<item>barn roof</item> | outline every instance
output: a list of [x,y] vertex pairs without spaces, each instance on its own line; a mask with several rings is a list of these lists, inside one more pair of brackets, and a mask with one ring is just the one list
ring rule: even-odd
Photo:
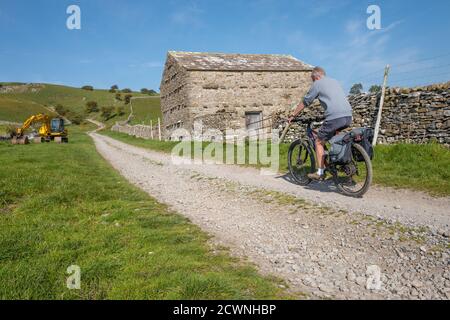
[[186,52],[180,52],[170,51],[169,54],[181,65],[188,70],[211,71],[310,71],[313,67],[289,55],[259,54],[236,54],[214,53]]

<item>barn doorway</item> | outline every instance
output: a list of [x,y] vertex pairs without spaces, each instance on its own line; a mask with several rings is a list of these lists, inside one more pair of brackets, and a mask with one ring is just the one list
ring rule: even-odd
[[261,111],[258,111],[254,112],[246,112],[245,116],[246,118],[246,129],[249,131],[256,131],[262,129],[262,124],[263,126],[262,119],[263,121],[262,113]]

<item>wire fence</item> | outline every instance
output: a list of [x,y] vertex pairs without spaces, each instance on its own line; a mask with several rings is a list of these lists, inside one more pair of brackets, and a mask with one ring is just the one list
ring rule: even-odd
[[[388,86],[394,87],[411,86],[422,86],[450,81],[450,53],[446,53],[438,55],[397,64],[392,64],[390,70],[388,81]],[[373,71],[367,74],[363,75],[352,81],[355,84],[359,83],[364,84],[367,89],[374,85],[381,85],[383,78],[384,68]]]
[[126,134],[132,136],[149,140],[157,140],[155,139],[162,140],[161,125],[159,120],[158,125],[154,126],[153,125],[149,126],[145,125],[133,125],[116,123],[111,129],[112,131]]

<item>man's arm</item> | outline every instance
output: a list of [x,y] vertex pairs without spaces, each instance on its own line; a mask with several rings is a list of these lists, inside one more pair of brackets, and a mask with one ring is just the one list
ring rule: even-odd
[[289,118],[289,123],[290,123],[302,112],[304,108],[312,104],[312,103],[319,95],[319,91],[318,87],[317,82],[314,82],[314,83],[305,97],[302,102],[300,102],[296,109]]
[[303,102],[300,102],[300,103],[295,110],[291,115],[289,118],[288,122],[290,123],[302,112],[305,107],[305,106]]

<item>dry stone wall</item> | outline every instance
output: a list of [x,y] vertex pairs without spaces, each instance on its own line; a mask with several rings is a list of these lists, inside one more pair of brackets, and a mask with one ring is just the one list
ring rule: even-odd
[[143,125],[134,125],[134,126],[127,124],[122,124],[116,123],[111,129],[112,131],[117,132],[124,133],[128,135],[133,136],[140,138],[147,139],[159,139],[159,132],[157,128]]
[[[424,87],[408,88],[391,88],[387,90],[382,116],[379,138],[379,143],[387,144],[400,142],[413,143],[424,143],[435,141],[445,145],[450,145],[450,82],[443,84],[438,84]],[[364,94],[348,96],[353,109],[354,122],[353,127],[375,127],[380,98],[380,94]],[[323,120],[323,112],[317,102],[305,111],[302,117],[319,121]],[[295,125],[288,131],[287,140],[292,141],[304,134],[303,126]],[[275,127],[283,128],[288,112],[276,114]]]

